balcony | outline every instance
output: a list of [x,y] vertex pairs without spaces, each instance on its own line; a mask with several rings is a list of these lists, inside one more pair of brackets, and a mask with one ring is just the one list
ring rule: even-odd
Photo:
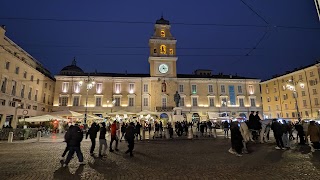
[[173,108],[175,107],[169,106],[163,106],[165,107],[159,106],[161,107],[156,107],[156,111],[159,112],[166,112],[173,111]]

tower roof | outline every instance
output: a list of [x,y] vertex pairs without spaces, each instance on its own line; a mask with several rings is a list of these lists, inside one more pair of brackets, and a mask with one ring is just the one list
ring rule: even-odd
[[156,24],[169,25],[170,25],[169,21],[164,19],[162,15],[161,18],[156,21]]

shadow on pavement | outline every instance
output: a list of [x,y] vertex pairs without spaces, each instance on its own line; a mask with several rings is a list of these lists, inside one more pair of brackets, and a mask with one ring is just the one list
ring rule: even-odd
[[121,172],[121,168],[116,164],[116,162],[109,160],[111,159],[103,158],[96,158],[93,163],[89,162],[88,164],[90,167],[91,168],[95,170],[99,173],[103,175],[104,175],[105,178],[112,176],[116,176],[117,174],[115,173],[120,172]]
[[296,152],[300,152],[302,154],[307,154],[311,152],[311,147],[307,145],[297,145],[297,146],[294,151]]
[[271,162],[271,163],[275,163],[280,162],[283,158],[283,156],[282,156],[285,151],[286,150],[275,150],[270,152],[266,155],[265,160]]
[[55,180],[56,179],[62,179],[60,180],[67,179],[72,179],[74,180],[81,179],[81,173],[83,172],[84,168],[83,164],[82,166],[81,164],[77,169],[74,174],[71,173],[69,169],[69,167],[61,167],[55,171],[53,176]]
[[313,153],[312,154],[311,162],[314,166],[315,167],[319,170],[320,168],[320,151],[316,151]]

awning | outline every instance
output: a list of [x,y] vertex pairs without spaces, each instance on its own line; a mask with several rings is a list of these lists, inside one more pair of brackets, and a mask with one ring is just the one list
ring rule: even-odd
[[53,112],[49,115],[57,116],[61,116],[72,117],[83,116],[85,115],[74,111],[68,110],[64,110],[62,111]]
[[125,115],[123,114],[131,115],[136,114],[136,113],[124,111],[122,110],[119,111],[111,113],[108,113],[108,115]]
[[21,122],[45,122],[53,120],[64,121],[69,121],[69,120],[58,116],[46,115],[41,115],[43,116],[38,116],[27,118],[18,120]]
[[215,112],[207,112],[208,116],[208,117],[210,120],[215,119],[217,119],[219,117],[219,113]]

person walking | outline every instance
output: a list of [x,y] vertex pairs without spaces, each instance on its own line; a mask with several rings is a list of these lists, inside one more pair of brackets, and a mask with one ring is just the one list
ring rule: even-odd
[[283,149],[284,147],[284,145],[282,139],[282,135],[283,133],[281,124],[278,121],[277,123],[277,119],[273,119],[273,120],[271,127],[272,131],[273,129],[274,136],[276,140],[277,146],[276,145],[275,149]]
[[290,149],[289,133],[290,129],[289,126],[285,120],[282,120],[282,132],[283,130],[282,140],[285,148]]
[[133,157],[134,141],[135,136],[134,133],[135,135],[134,128],[134,124],[135,123],[131,122],[130,123],[126,129],[125,138],[127,140],[128,144],[128,150],[124,153],[128,154],[126,153],[130,153],[130,156]]
[[69,147],[69,143],[66,138],[67,132],[70,131],[68,130],[74,126],[72,124],[66,132],[64,138],[65,139],[64,142],[66,142],[66,147],[61,157],[61,160],[64,160],[65,155],[66,155],[70,148]]
[[304,130],[302,124],[298,122],[298,123],[295,124],[295,128],[297,132],[297,143],[299,138],[299,141],[300,139],[299,145],[305,145],[305,135]]
[[126,128],[126,124],[124,122],[121,127],[121,136],[120,141],[121,143],[122,139],[125,135]]
[[[107,131],[105,122],[102,122],[101,125],[103,127],[100,127],[99,143],[99,157],[102,157],[106,155],[107,146],[106,135],[106,131]],[[102,154],[101,150],[102,151],[102,146],[104,149]]]
[[115,150],[118,151],[119,151],[118,148],[118,138],[116,133],[118,128],[117,127],[116,121],[114,121],[113,124],[112,123],[110,130],[111,128],[111,138],[109,150],[110,152],[114,152],[113,148],[112,150],[112,145],[115,140],[116,142]]
[[90,155],[93,156],[94,156],[94,151],[96,143],[97,132],[99,131],[99,127],[94,121],[86,134],[86,139],[87,139],[89,135],[90,137],[91,142]]
[[320,132],[319,128],[315,123],[315,121],[310,121],[310,126],[309,124],[306,138],[309,136],[310,136],[310,140],[312,144],[313,149],[312,150],[314,153],[314,150],[320,150],[320,142],[319,144],[320,138]]
[[69,151],[66,160],[63,164],[63,167],[69,166],[68,165],[74,154],[76,152],[80,165],[84,165],[85,164],[83,161],[83,155],[81,151],[81,142],[83,139],[83,133],[81,129],[79,128],[78,124],[73,125],[75,126],[70,127],[65,137],[66,138],[66,142],[69,142]]
[[137,141],[139,136],[140,138],[141,141],[142,139],[141,134],[140,130],[141,132],[141,127],[142,127],[140,123],[138,121],[135,127],[135,132]]

